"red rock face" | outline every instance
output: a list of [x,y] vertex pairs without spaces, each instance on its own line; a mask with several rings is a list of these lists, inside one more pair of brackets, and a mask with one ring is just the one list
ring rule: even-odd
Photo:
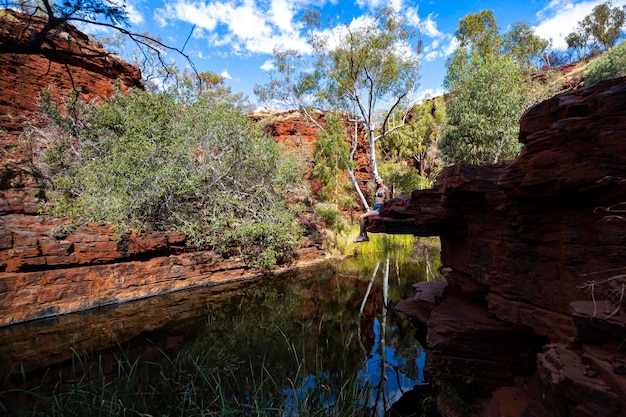
[[[521,416],[534,410],[532,415],[577,416],[626,416],[626,358],[623,345],[626,338],[626,304],[622,297],[626,283],[626,115],[626,77],[603,82],[552,98],[527,111],[520,121],[520,140],[525,146],[517,159],[495,166],[481,167],[465,165],[452,166],[443,172],[433,190],[419,191],[385,205],[371,230],[441,236],[442,263],[446,270],[447,288],[439,291],[437,300],[422,286],[414,299],[401,303],[400,309],[417,317],[428,328],[425,342],[430,349],[431,373],[441,361],[464,362],[474,379],[491,388],[504,384],[516,386],[486,394],[493,399],[479,414]],[[533,400],[512,413],[502,407],[515,396]],[[526,372],[502,366],[502,362],[527,364]],[[471,337],[479,339],[472,348]]]
[[[118,82],[122,91],[132,87],[142,88],[140,70],[104,50],[102,46],[68,24],[55,42],[56,49],[83,54],[98,54],[102,56],[89,58],[60,55],[48,58],[38,55],[0,54],[0,214],[19,212],[37,213],[37,202],[33,195],[40,186],[29,165],[31,150],[18,138],[26,123],[41,127],[45,122],[40,115],[40,98],[43,90],[51,88],[51,99],[59,102],[74,88],[79,89],[84,99],[96,102],[112,95]],[[0,15],[0,43],[15,44],[18,36],[28,36],[34,27],[42,27],[43,19],[28,16],[9,10],[3,10]]]

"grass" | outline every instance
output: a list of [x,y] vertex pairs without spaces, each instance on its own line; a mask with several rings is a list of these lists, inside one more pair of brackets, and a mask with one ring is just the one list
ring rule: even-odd
[[345,232],[340,234],[337,238],[337,246],[341,253],[346,254],[351,254],[366,255],[378,253],[382,253],[399,250],[406,250],[409,256],[415,245],[416,238],[412,235],[392,235],[381,233],[368,233],[369,241],[367,242],[355,243],[353,242],[359,231],[359,227],[356,224],[349,227]]
[[211,349],[201,352],[193,347],[172,357],[161,351],[160,360],[151,362],[133,361],[121,354],[117,357],[113,372],[106,370],[101,357],[76,356],[67,373],[60,375],[51,392],[45,394],[40,387],[27,390],[0,390],[0,416],[25,417],[53,416],[60,417],[166,416],[170,417],[221,416],[335,416],[364,416],[372,414],[366,404],[372,390],[366,382],[348,372],[349,376],[324,374],[319,363],[309,370],[306,358],[300,357],[296,348],[284,336],[284,341],[291,354],[293,364],[287,376],[270,370],[271,366],[264,359],[243,363],[228,352]]

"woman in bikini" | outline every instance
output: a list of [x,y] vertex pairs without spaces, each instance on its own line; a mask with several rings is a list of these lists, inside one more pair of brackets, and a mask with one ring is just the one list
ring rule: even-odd
[[384,185],[382,177],[376,175],[375,179],[377,186],[373,208],[367,212],[361,215],[358,220],[360,228],[360,233],[354,241],[355,243],[360,242],[365,242],[369,240],[366,229],[366,220],[368,217],[377,216],[380,214],[380,208],[384,202],[390,199],[390,192],[388,188]]

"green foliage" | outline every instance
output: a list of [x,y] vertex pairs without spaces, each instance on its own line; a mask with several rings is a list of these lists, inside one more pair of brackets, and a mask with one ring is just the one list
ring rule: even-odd
[[130,96],[118,95],[102,106],[95,106],[75,100],[71,102],[66,116],[47,105],[56,124],[67,132],[47,155],[47,161],[50,165],[49,214],[69,217],[79,222],[110,222],[119,233],[130,231],[141,232],[148,225],[161,230],[176,229],[186,234],[191,244],[212,247],[225,253],[231,253],[234,247],[241,246],[243,259],[250,266],[268,266],[286,259],[299,240],[301,232],[295,221],[296,212],[286,207],[280,193],[295,189],[303,174],[292,160],[281,153],[275,141],[264,136],[249,119],[231,104],[200,96],[194,101],[182,107],[179,95],[171,93],[154,94],[137,92]]
[[[381,151],[392,160],[402,161],[409,158],[414,159],[417,165],[417,176],[434,178],[440,164],[440,160],[437,146],[442,136],[446,118],[444,97],[437,97],[414,106],[409,116],[410,120],[403,127],[388,134],[380,140]],[[381,169],[388,182],[393,179],[389,176],[391,170]],[[401,168],[400,171],[406,171]]]
[[533,29],[529,27],[527,23],[522,21],[514,22],[514,24],[510,31],[505,34],[505,50],[512,55],[513,59],[524,72],[529,73],[537,69],[537,63],[545,53],[551,42],[541,38],[535,34]]
[[381,174],[392,191],[392,196],[409,195],[413,192],[411,191],[424,189],[432,187],[436,176],[433,172],[431,177],[421,175],[419,170],[411,166],[404,160],[400,160],[396,162],[388,161],[381,165]]
[[461,80],[452,85],[452,97],[447,106],[448,123],[446,127],[444,136],[440,144],[440,149],[449,163],[466,162],[476,164],[486,164],[513,157],[520,151],[517,139],[519,127],[519,119],[529,102],[528,92],[522,88],[522,74],[518,66],[508,57],[494,57],[489,60],[475,59],[470,63],[467,73]]
[[346,169],[351,167],[349,141],[345,133],[345,126],[343,123],[343,119],[340,114],[330,112],[326,114],[326,130],[318,132],[314,145],[314,151],[313,155],[314,163],[314,167],[312,173],[312,177],[320,180],[322,187],[320,191],[320,197],[325,201],[337,204],[346,200]]
[[580,59],[588,54],[594,48],[606,50],[614,46],[621,36],[621,31],[626,19],[626,6],[618,7],[612,7],[612,2],[608,1],[594,7],[591,13],[578,22],[577,29],[566,37],[566,41],[569,47],[577,51]]
[[462,48],[470,49],[477,52],[482,58],[486,58],[492,55],[496,55],[500,53],[500,49],[504,42],[503,38],[499,33],[499,29],[492,10],[484,10],[477,13],[471,13],[460,20],[455,36],[459,41]]
[[323,203],[319,203],[315,205],[315,209],[316,213],[320,216],[327,226],[331,228],[335,231],[339,233],[345,232],[347,227],[346,223],[342,217],[341,212],[336,204]]
[[601,80],[626,76],[626,41],[623,41],[607,51],[601,56],[589,63],[586,69],[585,82],[588,86],[589,85]]
[[525,109],[554,91],[551,77],[546,77],[546,82],[527,81],[522,77],[533,68],[533,62],[543,54],[549,43],[536,36],[524,22],[518,22],[503,38],[497,33],[498,27],[490,10],[472,14],[461,20],[457,34],[461,44],[448,59],[444,85],[451,93],[446,108],[448,118],[440,148],[448,163],[464,162],[478,164],[487,164],[514,157],[519,151],[517,140],[519,128],[519,119]]
[[595,42],[605,50],[612,48],[620,37],[622,28],[626,18],[626,6],[611,8],[611,0],[596,6],[595,6],[591,14],[585,17],[581,23],[585,30],[590,33]]

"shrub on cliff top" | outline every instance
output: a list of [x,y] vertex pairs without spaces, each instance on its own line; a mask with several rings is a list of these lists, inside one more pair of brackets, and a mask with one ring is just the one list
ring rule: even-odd
[[621,43],[608,50],[601,56],[589,63],[586,69],[585,81],[586,85],[590,85],[598,81],[625,76],[626,76],[626,41],[622,41]]
[[295,213],[284,204],[281,194],[296,187],[301,182],[302,174],[293,160],[281,152],[274,140],[263,135],[247,117],[231,104],[200,99],[193,103],[181,105],[176,94],[154,94],[137,92],[130,96],[118,95],[100,107],[73,99],[62,114],[47,100],[45,107],[56,129],[64,132],[46,154],[50,180],[48,214],[73,218],[78,222],[110,222],[119,232],[144,230],[149,225],[160,230],[176,229],[186,234],[192,244],[211,247],[225,253],[237,247],[254,248],[241,253],[249,266],[271,265],[285,258],[300,240],[301,232],[295,221]]

